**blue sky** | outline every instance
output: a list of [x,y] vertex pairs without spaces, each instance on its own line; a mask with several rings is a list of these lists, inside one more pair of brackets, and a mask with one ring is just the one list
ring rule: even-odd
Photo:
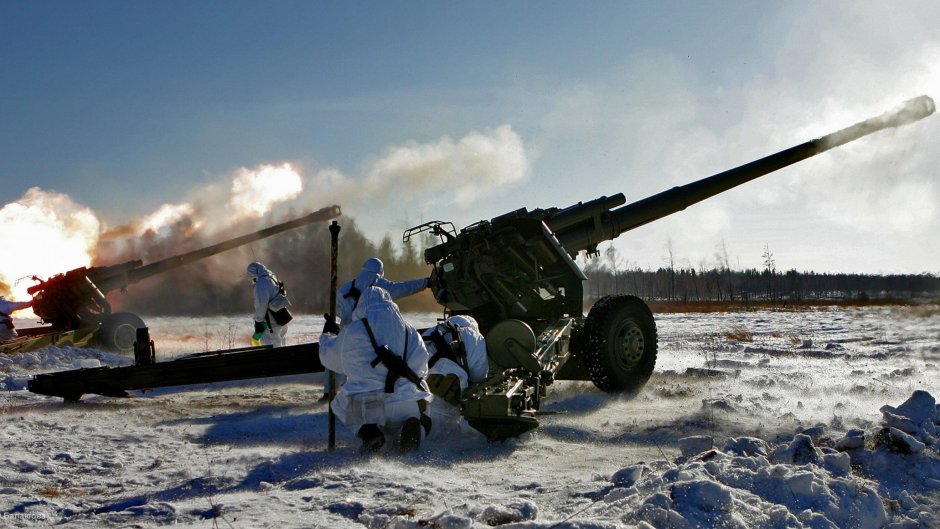
[[[452,220],[461,226],[520,207],[561,206],[623,191],[630,201],[726,169],[871,116],[922,92],[940,98],[940,6],[935,2],[661,2],[16,2],[0,0],[0,206],[19,201],[31,187],[65,194],[78,207],[91,209],[104,229],[150,214],[163,205],[210,199],[205,186],[225,187],[239,171],[289,162],[304,180],[305,192],[274,207],[316,208],[335,201],[374,239],[428,219]],[[801,164],[619,238],[615,244],[628,264],[651,268],[663,264],[668,246],[690,266],[710,265],[721,242],[740,266],[758,266],[766,244],[783,270],[940,273],[940,156],[938,148],[939,117],[918,124]]]

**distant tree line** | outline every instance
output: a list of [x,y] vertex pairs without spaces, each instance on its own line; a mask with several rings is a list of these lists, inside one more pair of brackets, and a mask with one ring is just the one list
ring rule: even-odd
[[670,265],[653,270],[645,270],[638,268],[617,268],[618,261],[614,252],[606,252],[607,262],[602,258],[590,260],[584,268],[588,278],[585,288],[586,305],[608,294],[631,294],[650,300],[691,302],[706,301],[729,302],[763,301],[775,303],[821,300],[901,300],[905,301],[940,298],[940,277],[932,274],[891,274],[887,275],[803,272],[793,269],[783,272],[776,271],[774,257],[765,246],[762,269],[735,270],[727,266],[693,268],[678,266],[670,259]]

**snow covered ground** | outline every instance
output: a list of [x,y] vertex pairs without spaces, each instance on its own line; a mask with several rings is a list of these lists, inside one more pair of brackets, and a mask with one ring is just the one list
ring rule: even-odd
[[[566,529],[633,527],[829,528],[940,527],[940,448],[936,396],[940,395],[940,307],[928,307],[875,307],[793,312],[762,311],[724,314],[669,314],[657,316],[660,342],[658,368],[642,394],[631,400],[597,392],[590,383],[556,382],[544,406],[539,429],[518,439],[494,445],[471,433],[443,446],[425,446],[417,453],[360,457],[355,437],[340,426],[337,451],[327,452],[327,407],[319,402],[321,374],[151,391],[126,400],[86,396],[79,405],[35,395],[24,390],[29,375],[56,370],[127,363],[126,359],[98,351],[51,349],[0,359],[0,441],[0,527],[155,527],[174,524],[185,527],[463,528]],[[244,345],[247,316],[238,318],[147,318],[161,360],[180,354]],[[317,339],[321,318],[299,316],[291,332],[293,342]],[[435,315],[409,315],[417,325],[428,325]]]

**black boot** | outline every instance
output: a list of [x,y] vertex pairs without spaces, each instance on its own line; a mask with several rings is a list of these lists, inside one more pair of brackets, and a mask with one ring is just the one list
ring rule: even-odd
[[420,445],[421,428],[421,424],[419,419],[413,417],[408,419],[403,423],[399,448],[402,452],[414,451],[418,449]]
[[385,443],[385,439],[384,435],[376,424],[364,424],[358,431],[357,435],[362,441],[362,445],[359,450],[360,454],[367,454],[379,451]]

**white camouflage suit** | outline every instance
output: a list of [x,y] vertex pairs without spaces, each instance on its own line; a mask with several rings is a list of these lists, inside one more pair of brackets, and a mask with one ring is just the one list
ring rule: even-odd
[[428,285],[428,278],[423,278],[402,282],[389,281],[383,277],[384,265],[379,258],[369,258],[363,264],[362,268],[357,277],[341,285],[338,289],[336,311],[341,326],[350,323],[357,299],[349,295],[354,285],[361,292],[371,286],[376,286],[386,291],[392,300],[412,295],[425,289]]
[[[429,366],[428,376],[439,375],[455,375],[459,380],[461,393],[471,385],[479,383],[487,377],[489,365],[485,339],[479,331],[479,326],[475,319],[469,316],[452,316],[445,321],[452,325],[439,324],[426,330],[424,334],[430,357],[434,356],[438,348],[429,338],[433,332],[439,331],[447,342],[458,340],[453,334],[453,325],[458,328],[459,339],[462,344],[466,355],[467,369],[447,357],[438,358],[433,366]],[[429,415],[432,421],[432,437],[436,440],[440,440],[450,435],[464,431],[471,431],[461,418],[459,409],[441,398],[435,397],[429,405]]]
[[29,307],[32,303],[31,301],[21,302],[16,302],[8,300],[4,297],[0,295],[0,340],[9,340],[18,336],[14,328],[12,328],[12,312]]
[[[337,293],[336,312],[339,325],[344,326],[352,320],[353,311],[357,304],[357,299],[349,294],[354,287],[360,292],[371,286],[376,286],[386,291],[392,300],[412,295],[425,289],[428,285],[428,278],[423,278],[401,282],[394,282],[383,278],[384,264],[380,259],[372,257],[366,260],[356,278],[341,285],[338,289]],[[336,378],[337,387],[343,383],[343,376],[339,373]],[[324,396],[329,392],[328,381],[324,381]]]
[[420,336],[414,328],[406,323],[387,292],[378,287],[368,287],[362,293],[350,320],[337,335],[325,333],[320,337],[319,348],[320,360],[327,369],[346,375],[346,381],[332,402],[333,411],[343,424],[354,433],[364,424],[377,424],[386,437],[397,438],[402,425],[409,417],[420,418],[419,401],[431,399],[431,395],[422,379],[420,387],[404,377],[396,379],[392,393],[385,392],[388,369],[380,362],[373,365],[378,356],[363,321],[367,320],[377,342],[399,356],[404,352],[404,359],[413,372],[423,379],[427,373],[428,353]]
[[289,324],[282,326],[277,324],[272,317],[268,315],[268,311],[275,311],[289,307],[290,303],[286,296],[280,294],[278,280],[271,271],[259,262],[253,262],[248,265],[247,270],[248,276],[255,279],[254,290],[254,319],[255,323],[266,322],[271,326],[263,333],[262,344],[280,347],[286,345],[286,336]]

